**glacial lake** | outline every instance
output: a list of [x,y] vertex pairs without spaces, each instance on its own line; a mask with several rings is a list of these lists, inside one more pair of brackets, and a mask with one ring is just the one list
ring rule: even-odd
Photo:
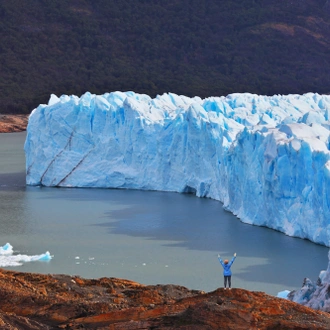
[[36,255],[49,251],[53,258],[48,262],[35,261],[25,263],[21,266],[5,268],[11,270],[27,272],[71,274],[87,278],[116,277],[133,280],[145,284],[177,284],[193,289],[211,291],[223,285],[222,268],[217,259],[218,252],[225,258],[230,258],[237,251],[237,258],[232,268],[233,273],[232,280],[233,287],[262,291],[274,295],[285,289],[292,290],[300,288],[304,277],[316,280],[320,271],[327,268],[328,260],[328,248],[308,241],[290,237],[269,229],[245,224],[228,212],[224,211],[220,202],[176,193],[124,190],[31,187],[25,185],[25,157],[23,149],[26,133],[0,134],[0,247],[9,242],[14,248],[16,254]]

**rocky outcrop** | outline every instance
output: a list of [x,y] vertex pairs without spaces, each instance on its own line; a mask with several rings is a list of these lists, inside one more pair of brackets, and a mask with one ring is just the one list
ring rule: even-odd
[[113,278],[85,279],[76,276],[60,275],[46,275],[0,270],[0,329],[7,329],[119,329],[233,329],[330,329],[330,314],[313,310],[290,301],[273,297],[261,292],[252,292],[241,289],[224,290],[220,289],[207,293],[202,291],[190,290],[182,286],[170,285],[157,285],[147,286],[131,281]]
[[1,115],[0,113],[0,133],[8,133],[25,131],[28,123],[28,115]]

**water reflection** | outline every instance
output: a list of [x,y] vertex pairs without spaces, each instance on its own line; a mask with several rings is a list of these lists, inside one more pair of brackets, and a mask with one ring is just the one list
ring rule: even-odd
[[0,134],[0,174],[17,173],[25,173],[25,155],[23,150],[24,146],[25,136],[26,138],[26,132],[20,133],[4,133]]

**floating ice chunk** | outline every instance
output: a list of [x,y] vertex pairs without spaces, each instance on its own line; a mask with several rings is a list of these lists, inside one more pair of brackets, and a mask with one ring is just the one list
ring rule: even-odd
[[13,248],[8,242],[4,246],[0,247],[0,267],[2,267],[21,266],[24,262],[41,261],[48,261],[52,259],[52,257],[48,250],[46,253],[38,255],[31,255],[33,256],[24,255],[20,254],[14,255]]
[[288,290],[284,290],[280,292],[278,292],[277,297],[285,299],[288,299],[288,294],[291,292]]
[[37,261],[35,260],[44,261],[48,261],[52,259],[52,258],[49,251],[46,252],[46,253],[39,255],[33,256],[31,257],[31,261]]
[[13,253],[13,248],[10,243],[6,243],[4,246],[0,247],[0,255],[5,255],[9,254],[9,255]]

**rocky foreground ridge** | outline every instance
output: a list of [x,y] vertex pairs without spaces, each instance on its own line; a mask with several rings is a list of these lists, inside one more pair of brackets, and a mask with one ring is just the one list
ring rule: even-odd
[[153,285],[147,286],[131,281],[113,278],[85,279],[76,276],[62,275],[46,275],[8,271],[0,269],[0,329],[7,329],[121,329],[236,329],[330,329],[330,314],[314,310],[290,301],[270,296],[261,292],[252,292],[241,289],[224,290],[220,289],[207,293],[202,291],[190,290],[184,287],[175,285]]
[[0,133],[8,133],[25,131],[28,123],[28,115],[1,115],[0,113]]

